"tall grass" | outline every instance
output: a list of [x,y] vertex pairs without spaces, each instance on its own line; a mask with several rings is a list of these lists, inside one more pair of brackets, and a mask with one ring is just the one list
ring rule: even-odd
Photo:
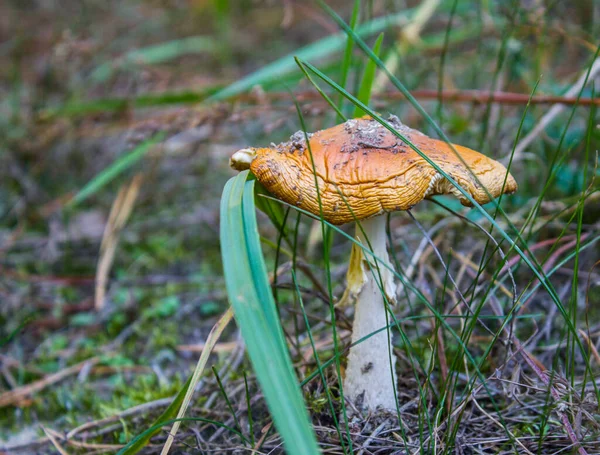
[[244,171],[228,182],[223,192],[221,207],[221,244],[223,263],[229,299],[234,309],[237,323],[242,331],[250,358],[274,420],[289,453],[306,454],[317,453],[316,440],[309,424],[308,415],[304,405],[293,369],[272,295],[266,268],[260,248],[254,201],[254,180],[247,181],[248,171]]
[[[379,57],[380,38],[372,51],[355,30],[355,13],[351,26],[346,25],[328,6],[322,5],[348,36],[348,41],[360,48],[367,57],[365,76],[357,97],[344,88],[349,62],[345,51],[341,85],[303,58],[295,58],[308,79],[340,117],[344,117],[330,95],[331,91],[355,105],[355,114],[367,113],[410,146],[451,183],[472,203],[490,233],[494,233],[501,238],[490,251],[494,253],[500,252],[501,257],[490,270],[491,257],[484,261],[485,253],[475,272],[475,280],[470,287],[470,292],[461,294],[450,274],[451,264],[445,263],[442,255],[437,255],[446,271],[442,294],[459,292],[462,307],[467,310],[457,328],[452,319],[452,315],[441,312],[439,304],[422,293],[402,272],[394,272],[410,294],[429,310],[434,320],[435,332],[441,330],[458,349],[449,357],[450,373],[443,387],[444,392],[438,396],[437,410],[426,412],[427,400],[425,396],[437,392],[430,382],[417,371],[437,371],[439,367],[432,362],[428,368],[420,364],[415,370],[417,384],[423,384],[419,414],[419,449],[428,451],[433,450],[432,431],[447,421],[450,427],[444,434],[445,453],[449,453],[455,445],[465,405],[480,388],[485,390],[492,405],[496,421],[504,430],[513,450],[518,451],[524,447],[507,424],[483,369],[493,349],[499,345],[510,343],[514,335],[513,324],[521,317],[520,312],[538,288],[542,288],[561,314],[568,356],[565,362],[572,386],[576,385],[574,359],[581,358],[585,364],[586,380],[596,390],[589,355],[578,334],[576,275],[573,280],[572,294],[567,307],[550,279],[557,269],[546,270],[531,251],[527,240],[531,238],[532,232],[524,239],[523,227],[518,228],[508,213],[497,203],[492,203],[493,213],[478,204],[448,175],[368,106],[368,95],[375,68],[385,73],[391,82],[444,140],[450,143],[446,134],[429,114],[413,97],[401,81],[388,71]],[[499,306],[488,300],[498,301],[497,292],[503,281],[510,277],[505,267],[511,257],[513,273],[525,266],[533,278],[517,294],[509,295],[507,301]],[[561,261],[562,265],[574,257],[576,265],[580,253],[594,246],[600,238],[597,234],[585,243],[581,242],[583,204],[587,196],[583,192],[576,208],[577,243],[574,251]],[[402,348],[412,360],[423,357],[412,344],[401,320],[395,318],[388,328],[397,331],[402,341]],[[474,334],[483,328],[492,336],[486,345],[474,344],[484,352],[476,356],[472,350]],[[509,23],[498,56],[497,70],[493,79],[495,81],[504,61],[507,43],[511,35]],[[304,304],[298,292],[296,275],[292,275],[313,351],[314,343]],[[321,363],[314,351],[318,371],[311,376],[320,375],[323,382],[323,368],[332,363],[339,362],[339,352],[329,361]],[[488,327],[484,314],[491,304],[496,312],[495,327]],[[476,282],[485,273],[493,277],[483,292],[477,291]],[[488,104],[482,123],[482,138],[487,136],[491,104]],[[465,368],[468,376],[467,385],[459,388],[461,368]],[[343,231],[329,224],[329,228],[353,242],[356,242]],[[589,156],[586,151],[584,181],[588,178]],[[536,211],[543,198],[545,194],[541,194],[532,212]],[[335,318],[331,313],[333,334],[335,340]],[[324,265],[328,270],[330,258],[325,254]],[[366,245],[359,245],[368,254],[372,254]],[[291,208],[308,216],[313,216],[292,206]],[[551,172],[559,172],[552,161]],[[547,415],[553,411],[550,405],[545,411]],[[448,415],[454,415],[454,421],[448,422]],[[325,87],[316,82],[315,77],[324,83]],[[404,447],[409,448],[408,441],[404,438]],[[398,425],[404,429],[401,416]],[[456,1],[451,11],[453,15],[456,8]],[[443,349],[439,344],[433,349]],[[446,35],[452,30],[449,25]],[[507,251],[500,250],[503,244]],[[590,118],[595,118],[592,110]]]

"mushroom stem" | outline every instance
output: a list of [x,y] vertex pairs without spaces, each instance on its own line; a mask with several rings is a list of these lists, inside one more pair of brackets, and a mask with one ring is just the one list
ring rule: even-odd
[[[352,347],[349,352],[344,385],[344,394],[360,409],[371,411],[381,408],[387,410],[396,410],[396,392],[395,357],[392,352],[391,333],[387,330],[383,330]],[[356,296],[352,339],[353,343],[387,326],[386,308],[381,289],[387,290],[389,301],[394,301],[389,291],[389,284],[393,282],[393,274],[384,264],[391,265],[386,246],[385,216],[378,216],[373,218],[362,220],[361,225],[369,241],[374,255],[378,259],[375,265],[375,258],[368,254],[361,257],[363,262],[369,261],[370,265],[363,263],[365,273],[364,282]],[[357,224],[355,237],[365,245],[369,246],[361,230]]]

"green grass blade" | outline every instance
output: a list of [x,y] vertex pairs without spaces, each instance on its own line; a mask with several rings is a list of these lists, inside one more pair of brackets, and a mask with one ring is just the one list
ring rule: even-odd
[[149,94],[137,96],[136,98],[127,97],[119,98],[103,98],[87,102],[75,101],[70,101],[63,105],[57,108],[46,108],[39,111],[39,118],[46,121],[51,120],[56,117],[76,117],[101,113],[119,113],[131,108],[144,108],[177,104],[193,104],[202,102],[211,95],[221,89],[221,86],[212,86],[198,91],[164,92],[157,94]]
[[1,348],[8,344],[19,335],[19,334],[23,329],[25,327],[30,323],[35,320],[35,314],[31,314],[25,317],[9,334],[0,338],[0,348]]
[[96,193],[119,175],[138,161],[156,144],[164,138],[164,133],[160,133],[141,143],[124,156],[115,161],[112,165],[105,169],[84,186],[67,204],[67,208],[73,208]]
[[444,124],[443,111],[443,103],[442,96],[444,81],[444,75],[446,59],[449,46],[450,36],[452,30],[453,22],[457,7],[458,0],[454,0],[445,33],[444,42],[440,56],[440,61],[438,73],[438,93],[437,116],[438,122],[440,126]]
[[[157,420],[150,428],[139,435],[117,452],[117,455],[132,455],[137,453],[146,446],[150,439],[158,433],[165,426],[178,422],[198,422],[207,423],[218,427],[227,429],[231,433],[243,438],[243,436],[236,430],[220,422],[209,419],[197,417],[174,418],[163,419],[164,413]],[[187,385],[182,388],[183,392],[184,396],[187,389]],[[176,406],[173,413],[177,413],[177,407]],[[181,393],[176,396],[176,400]],[[183,395],[180,399],[183,400]],[[167,409],[170,410],[171,406]]]
[[[312,78],[310,74],[303,65],[301,61],[295,56],[295,61],[302,72],[308,80],[315,88],[319,93],[334,110],[342,121],[346,121],[347,119],[339,107],[333,101],[320,87]],[[298,104],[296,99],[294,103]]]
[[[226,403],[228,409],[233,419],[236,426],[242,434],[242,427],[237,416],[236,412],[226,391],[216,368],[212,365],[212,371],[215,378],[217,382],[220,392]],[[249,442],[244,436],[244,440],[246,443]],[[249,412],[250,411],[251,407],[248,407]]]
[[[245,247],[246,247],[249,260],[252,283],[254,283],[256,294],[267,323],[276,340],[276,345],[279,349],[283,359],[289,358],[285,337],[279,319],[279,315],[273,298],[266,265],[262,254],[262,250],[260,244],[260,238],[255,214],[256,208],[254,194],[254,188],[256,180],[245,182],[244,192],[242,196],[243,200],[242,208],[243,224],[243,232],[246,237]],[[291,362],[287,365],[290,374],[294,375]]]
[[287,452],[293,454],[315,454],[319,453],[316,440],[292,365],[278,317],[260,245],[254,200],[254,181],[247,181],[249,171],[245,171],[228,181],[224,189],[221,202],[221,222],[220,241],[227,292],[235,313],[236,321],[242,332],[252,364],[274,422],[284,442]]
[[185,55],[208,52],[215,52],[219,49],[218,44],[213,38],[205,36],[194,36],[166,42],[144,48],[134,50],[115,60],[103,63],[94,69],[89,77],[96,83],[105,82],[113,73],[116,69],[139,65],[150,65],[163,63]]
[[[254,425],[253,421],[252,412],[251,402],[248,383],[247,378],[246,371],[244,371],[244,376],[245,394],[247,410],[248,425],[249,429],[251,446],[255,448],[256,444],[254,433]],[[258,449],[260,450],[260,446]]]
[[[367,105],[369,104],[371,92],[376,73],[377,66],[374,60],[368,60],[361,83],[357,98],[363,103]],[[378,37],[373,48],[373,53],[379,57],[381,47],[384,35],[382,32]],[[366,114],[360,107],[356,106],[354,112],[354,117],[360,117]]]
[[147,445],[151,438],[160,432],[163,426],[169,424],[169,421],[175,417],[180,408],[192,379],[191,375],[181,388],[171,403],[167,408],[153,423],[150,428],[135,438],[119,451],[119,455],[132,455],[137,453]]
[[[509,41],[515,31],[516,19],[519,13],[519,2],[513,1],[510,9],[512,13],[504,30],[499,51],[496,60],[496,66],[491,79],[489,92],[491,93],[495,90],[503,67],[507,56]],[[490,123],[492,108],[492,98],[489,96],[486,106],[482,121],[483,124],[479,142],[476,150],[482,150],[486,144],[486,139],[488,139],[489,121]]]
[[[352,53],[354,45],[354,42],[351,35],[347,35],[347,40],[343,58],[341,70],[340,85],[345,88],[352,63]],[[355,0],[354,3],[351,19],[349,24],[352,30],[355,30],[358,23],[360,10],[360,0]],[[338,106],[341,111],[343,111],[343,106],[345,99],[341,94],[338,98]]]
[[[283,57],[265,66],[213,95],[209,100],[218,101],[240,94],[250,89],[254,86],[275,80],[297,68],[294,58],[317,60],[329,56],[344,47],[347,42],[346,33],[340,32],[310,44]],[[415,9],[407,9],[396,14],[374,19],[356,28],[356,35],[362,37],[368,37],[380,32],[391,26],[402,23],[410,18]]]

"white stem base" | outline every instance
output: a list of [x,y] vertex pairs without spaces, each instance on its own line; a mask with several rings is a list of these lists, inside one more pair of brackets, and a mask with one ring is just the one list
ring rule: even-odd
[[[391,350],[391,334],[385,330],[352,347],[349,354],[344,384],[344,393],[354,404],[356,408],[372,412],[377,409],[396,410],[396,400],[395,395],[396,385],[395,364],[396,360]],[[382,293],[371,271],[367,269],[367,278],[356,299],[352,339],[353,343],[387,325],[386,312]],[[363,220],[361,224],[367,235],[376,256],[389,264],[389,258],[386,247],[385,218],[380,216],[367,220]],[[385,283],[391,272],[383,267],[380,262],[379,269]],[[367,245],[360,230],[357,225],[357,238]],[[374,263],[373,258],[368,256],[369,262]],[[376,277],[377,269],[372,265]]]

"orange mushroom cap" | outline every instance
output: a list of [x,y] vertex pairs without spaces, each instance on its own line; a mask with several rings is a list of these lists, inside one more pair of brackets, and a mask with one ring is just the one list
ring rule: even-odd
[[[337,225],[398,210],[407,210],[426,198],[439,194],[455,194],[463,205],[472,205],[458,190],[413,149],[371,117],[366,116],[308,135],[318,184],[324,219]],[[297,132],[288,142],[266,148],[245,149],[232,157],[231,166],[239,170],[249,167],[259,181],[277,198],[317,215],[321,213],[311,158],[303,132]],[[466,147],[453,145],[465,164],[458,157],[447,143],[429,137],[404,125],[393,115],[387,121],[452,178],[481,205],[503,193],[514,193],[518,184],[502,164]],[[238,159],[243,151],[249,159]]]

